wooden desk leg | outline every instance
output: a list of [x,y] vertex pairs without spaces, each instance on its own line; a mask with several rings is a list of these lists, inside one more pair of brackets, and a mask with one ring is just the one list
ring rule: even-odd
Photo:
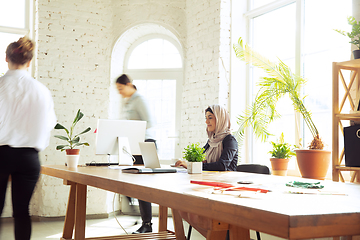
[[221,239],[219,240],[226,239],[226,235],[229,228],[229,224],[215,220],[211,220],[211,226],[209,226],[209,228],[206,233],[206,239],[209,240],[216,240]]
[[76,189],[76,185],[75,183],[71,183],[68,202],[63,231],[63,234],[62,238],[65,239],[72,239],[74,225],[75,217],[75,209]]
[[186,240],[184,231],[182,219],[179,213],[176,209],[170,209],[172,210],[172,214],[174,226],[175,234],[177,240]]
[[246,229],[238,226],[230,225],[229,230],[229,239],[232,240],[240,239],[245,240],[250,240],[250,233],[249,229]]
[[[218,231],[214,231],[211,230],[207,231],[207,233],[206,240],[217,240],[226,239],[227,230]],[[242,238],[237,238],[240,239]]]
[[74,240],[84,240],[85,238],[85,234],[86,214],[86,207],[87,189],[87,185],[77,184],[76,192],[75,213],[75,229]]
[[167,222],[168,212],[168,208],[163,206],[159,206],[159,232],[164,231],[168,230],[167,229]]

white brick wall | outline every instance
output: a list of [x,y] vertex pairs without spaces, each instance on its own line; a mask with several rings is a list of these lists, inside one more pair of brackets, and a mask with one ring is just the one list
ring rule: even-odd
[[[110,55],[112,48],[112,31],[111,4],[110,0],[79,1],[63,0],[39,0],[36,2],[37,8],[37,25],[36,29],[37,41],[36,78],[47,86],[52,91],[58,121],[66,126],[70,126],[76,112],[80,108],[85,115],[83,119],[78,123],[77,128],[79,132],[90,125],[94,131],[98,118],[107,118],[109,99],[109,83]],[[62,180],[46,176],[41,176],[31,204],[31,214],[41,216],[61,216],[65,214],[69,186],[63,186]],[[56,151],[54,147],[62,141],[51,138],[49,147],[41,153],[41,164],[64,164],[65,158],[64,152]],[[87,213],[102,213],[107,212],[107,205],[98,203],[105,203],[107,198],[105,191],[89,189],[88,193],[90,199],[97,199],[98,201],[89,205]],[[90,143],[90,147],[81,148],[80,164],[102,158],[95,156],[95,135],[92,131],[82,137],[82,140]],[[63,133],[60,131],[53,131],[51,135]]]
[[[64,125],[69,126],[79,108],[84,112],[85,116],[76,128],[80,131],[90,126],[95,130],[98,118],[108,118],[113,112],[109,111],[110,87],[116,75],[120,74],[124,54],[132,42],[148,33],[162,33],[177,38],[184,48],[184,64],[185,75],[182,98],[181,148],[192,142],[200,142],[204,144],[207,138],[204,121],[204,110],[208,104],[227,104],[227,87],[222,87],[228,74],[229,28],[229,0],[77,0],[36,0],[36,27],[37,53],[35,77],[52,91],[58,121]],[[42,175],[31,203],[31,214],[41,216],[60,216],[65,214],[69,187],[62,185],[62,180]],[[105,205],[109,198],[105,191],[89,188],[87,213],[105,213],[111,210]],[[51,137],[50,146],[40,154],[42,164],[65,164],[65,154],[55,150],[56,145],[62,142]],[[81,148],[80,164],[94,160],[104,160],[103,157],[95,156],[95,136],[91,131],[81,139],[88,142],[92,146]],[[120,43],[116,63],[112,62],[113,49],[119,38],[126,36],[125,40]],[[11,216],[10,204],[7,202],[3,217]],[[159,27],[146,28],[147,24],[155,24]],[[221,64],[220,57],[224,60],[225,68]],[[220,31],[220,27],[225,27],[226,31]],[[112,111],[117,108],[112,105]]]
[[[228,93],[228,85],[227,83],[229,67],[230,43],[230,1],[221,1],[213,0],[209,1],[199,0],[187,0],[187,6],[191,6],[186,9],[187,19],[187,29],[185,69],[185,78],[183,86],[183,96],[181,136],[180,145],[182,149],[191,143],[198,142],[202,145],[206,144],[207,138],[205,127],[204,112],[208,105],[215,104],[227,105]],[[221,61],[220,56],[224,62],[224,67]],[[225,29],[220,31],[220,27]]]

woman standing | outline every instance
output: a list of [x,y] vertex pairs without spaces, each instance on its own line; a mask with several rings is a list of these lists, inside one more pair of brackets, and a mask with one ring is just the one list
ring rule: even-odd
[[[116,81],[116,85],[118,90],[120,94],[125,100],[122,109],[121,118],[129,120],[139,120],[147,122],[146,129],[145,138],[145,142],[154,142],[156,146],[155,136],[154,121],[147,104],[145,98],[138,93],[135,85],[133,85],[128,75],[122,74]],[[141,233],[152,232],[152,214],[151,203],[140,200],[138,200],[139,203],[140,213],[142,220],[142,225],[137,231],[132,233]]]
[[0,161],[1,165],[0,172],[0,216],[4,206],[7,183],[11,175],[12,200],[15,229],[15,240],[29,240],[31,235],[31,220],[29,214],[29,203],[39,176],[40,168],[38,153],[47,147],[49,142],[50,132],[56,124],[56,119],[53,102],[50,91],[42,84],[33,78],[27,71],[33,57],[35,45],[30,39],[24,37],[15,42],[11,43],[6,50],[6,60],[9,70],[0,79]]

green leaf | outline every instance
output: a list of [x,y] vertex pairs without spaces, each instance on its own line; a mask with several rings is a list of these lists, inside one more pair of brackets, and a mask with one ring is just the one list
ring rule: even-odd
[[58,145],[57,147],[56,145],[56,150],[61,150],[65,148],[70,147],[69,145]]
[[53,136],[62,140],[69,141],[69,138],[65,136],[57,135],[55,135]]
[[65,130],[68,135],[69,133],[69,132],[67,128],[66,128],[62,125],[58,123],[57,123],[55,127],[53,128],[56,129],[64,129]]
[[77,136],[81,135],[90,131],[91,129],[91,127],[89,127],[82,132],[76,135]]
[[79,109],[73,122],[73,126],[74,126],[78,123],[76,122],[79,122],[84,115],[80,110],[81,109]]
[[53,128],[56,129],[66,129],[64,126],[58,123],[57,123],[55,127]]
[[70,142],[74,143],[78,143],[80,141],[80,137],[77,137],[75,138]]
[[83,145],[88,146],[89,146],[89,143],[77,143],[73,145],[75,146],[74,147]]

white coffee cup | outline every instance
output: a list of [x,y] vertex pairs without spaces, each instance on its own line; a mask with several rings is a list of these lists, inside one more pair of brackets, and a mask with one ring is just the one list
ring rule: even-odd
[[70,169],[77,169],[78,162],[79,160],[79,156],[81,155],[66,155],[67,161],[67,167]]

